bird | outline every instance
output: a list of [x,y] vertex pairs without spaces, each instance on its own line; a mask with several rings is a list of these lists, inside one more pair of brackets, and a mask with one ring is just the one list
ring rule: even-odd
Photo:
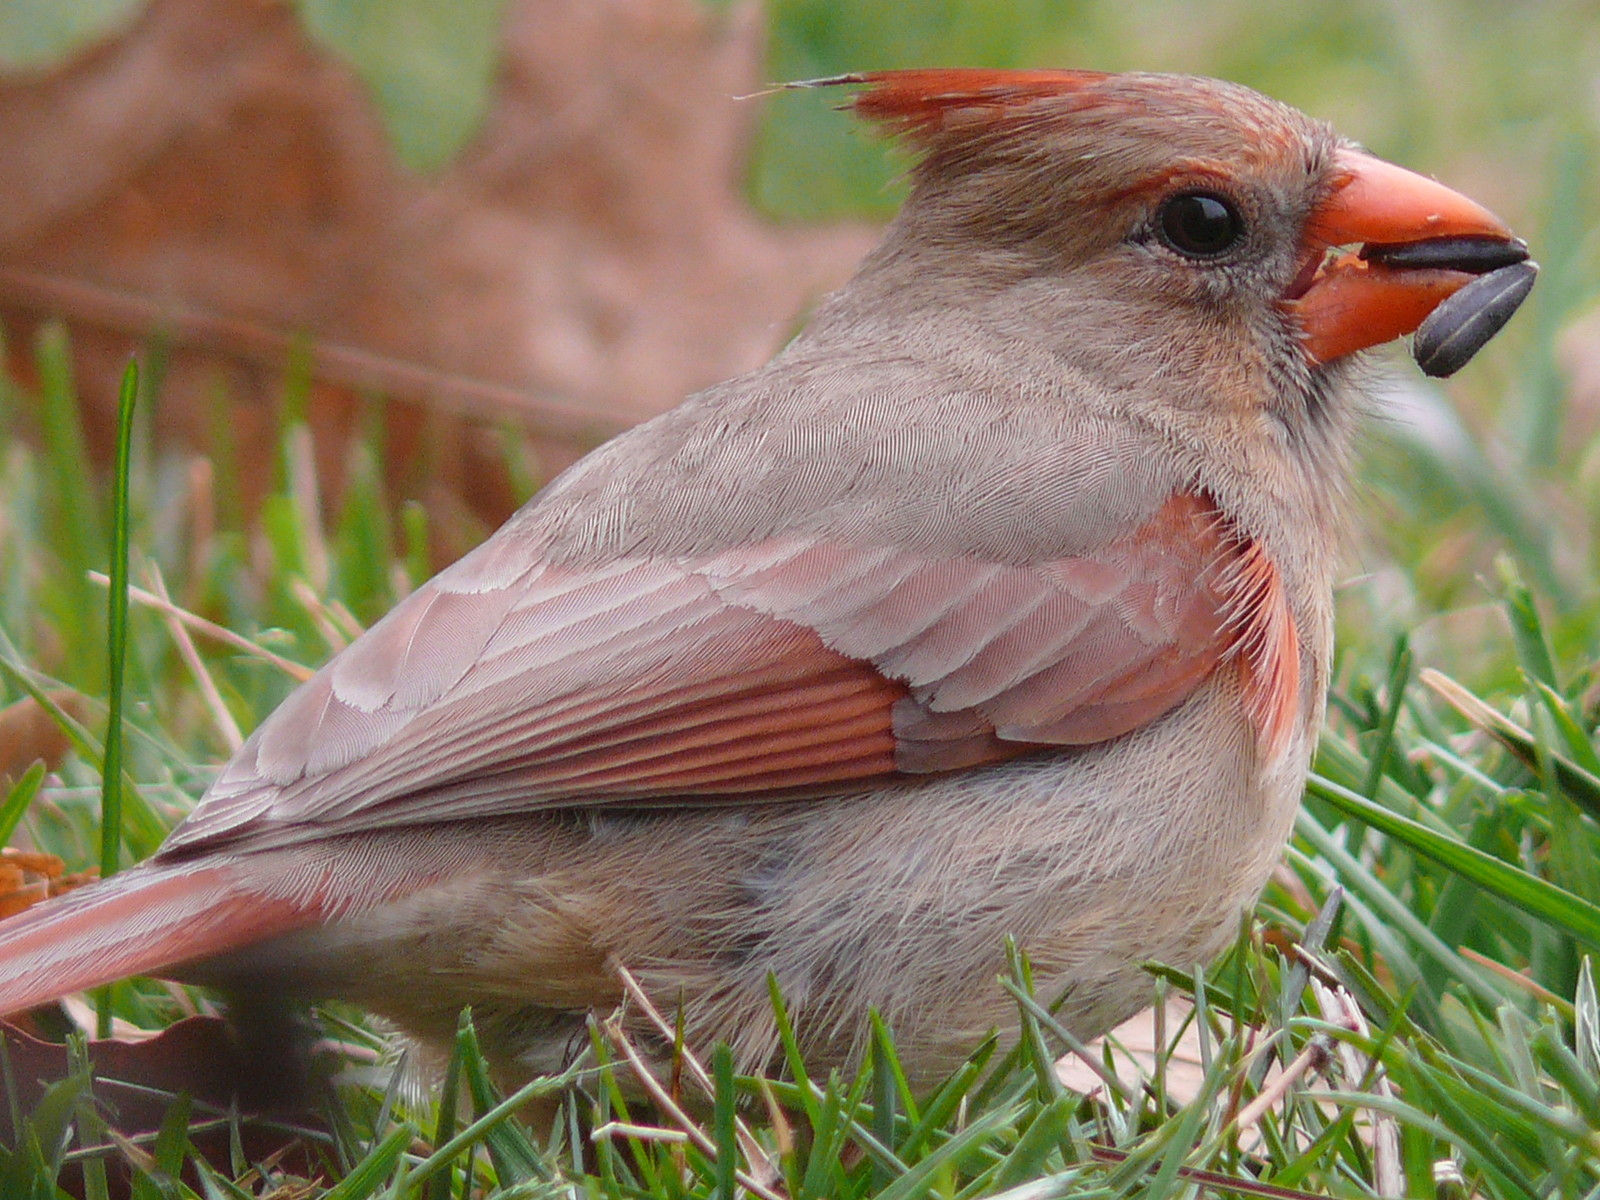
[[[873,1011],[889,1025],[909,1079],[931,1084],[992,1034],[1015,1035],[1016,1003],[999,984],[1009,939],[1075,1036],[1094,1037],[1149,1003],[1148,961],[1203,964],[1229,945],[1285,847],[1324,713],[1355,437],[1374,404],[1366,350],[1413,332],[1438,305],[1522,245],[1490,211],[1441,183],[1380,159],[1322,122],[1237,83],[1155,73],[940,68],[866,72],[815,81],[912,151],[905,202],[854,275],[765,366],[705,390],[596,449],[550,483],[485,542],[421,586],[290,695],[256,730],[151,859],[0,924],[0,1013],[136,973],[295,1001],[337,998],[365,1007],[423,1045],[448,1046],[469,1004],[488,1059],[513,1078],[562,1069],[588,1044],[588,1015],[618,1008],[624,969],[661,1008],[679,1011],[689,1047],[727,1044],[743,1070],[770,1069],[782,1054],[769,986],[781,993],[803,1061],[813,1073],[860,1063]],[[622,1019],[651,1054],[671,1053],[636,1010]]]

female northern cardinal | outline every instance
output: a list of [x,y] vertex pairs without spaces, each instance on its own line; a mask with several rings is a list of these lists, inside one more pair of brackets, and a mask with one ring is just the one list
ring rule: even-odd
[[1096,1034],[1146,1001],[1143,960],[1203,961],[1228,941],[1284,845],[1321,718],[1331,643],[1331,598],[1352,431],[1363,406],[1351,353],[1409,332],[1485,265],[1526,256],[1498,218],[1447,188],[1370,156],[1304,115],[1241,87],[1192,77],[932,69],[853,76],[855,111],[899,130],[923,153],[904,209],[850,282],[775,360],[619,437],[565,473],[481,547],[422,587],[300,689],[259,728],[156,857],[123,876],[0,925],[0,1012],[140,971],[287,996],[348,997],[425,1039],[449,1039],[461,1005],[472,1004],[487,1051],[512,1073],[561,1065],[587,1011],[618,1001],[617,962],[666,1005],[683,1003],[691,1043],[730,1042],[746,1065],[764,1064],[776,1048],[767,977],[777,978],[814,1069],[852,1059],[872,1005],[887,1017],[908,1070],[926,1080],[1015,1014],[996,980],[1008,934],[1031,956],[1038,985],[1081,1038]]

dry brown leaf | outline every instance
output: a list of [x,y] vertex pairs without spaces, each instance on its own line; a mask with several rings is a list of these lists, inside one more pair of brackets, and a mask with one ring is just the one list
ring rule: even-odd
[[[71,747],[70,741],[46,710],[29,696],[0,709],[0,789],[8,789],[34,762],[42,760],[48,769],[56,769]],[[67,690],[57,690],[47,693],[51,701],[73,719],[81,722],[85,715],[84,699],[79,693]]]
[[[312,398],[321,473],[337,479],[365,386],[381,386],[421,404],[392,406],[389,460],[410,494],[423,486],[403,468],[419,459],[490,518],[512,502],[483,422],[515,412],[544,434],[544,463],[553,470],[607,432],[662,410],[696,388],[758,364],[783,342],[802,310],[845,276],[872,236],[866,228],[774,228],[755,217],[740,194],[745,142],[760,102],[733,100],[761,86],[762,34],[754,5],[720,9],[691,0],[520,0],[507,11],[504,58],[490,116],[469,149],[441,175],[422,179],[397,166],[370,101],[352,71],[312,44],[288,6],[269,0],[154,0],[131,30],[43,76],[0,79],[0,318],[23,331],[47,311],[68,318],[94,444],[107,446],[118,377],[137,334],[163,324],[177,347],[165,382],[157,433],[194,449],[209,447],[219,380],[231,398],[247,497],[267,487],[272,455],[257,453],[273,430],[284,348],[296,334],[329,345]],[[429,417],[431,404],[463,416]]]
[[[230,1113],[236,1112],[239,1142],[247,1161],[258,1163],[274,1158],[282,1171],[303,1177],[317,1173],[321,1161],[315,1142],[327,1124],[314,1107],[302,1103],[275,1111],[273,1122],[256,1119],[257,1108],[235,1107],[237,1085],[250,1074],[274,1069],[271,1062],[243,1061],[236,1036],[220,1018],[203,1016],[184,1019],[155,1036],[133,1040],[107,1039],[90,1041],[86,1049],[93,1074],[96,1105],[113,1131],[147,1148],[176,1096],[183,1092],[193,1099],[190,1139],[195,1151],[230,1179],[233,1175]],[[0,1023],[0,1034],[16,1086],[17,1111],[26,1116],[38,1105],[47,1082],[70,1074],[67,1047],[40,1039],[11,1024]],[[114,1155],[110,1159],[112,1195],[127,1195],[128,1170]],[[83,1195],[80,1167],[72,1163],[63,1170],[61,1185],[72,1194]],[[185,1166],[186,1181],[192,1188],[201,1186],[192,1166]],[[9,1121],[0,1123],[0,1141],[10,1140]]]
[[98,870],[67,873],[62,860],[53,854],[10,847],[0,848],[0,919],[16,914],[47,898],[63,894],[98,878]]
[[0,861],[0,919],[19,913],[49,896],[49,879],[39,873],[27,871],[19,865],[8,861]]

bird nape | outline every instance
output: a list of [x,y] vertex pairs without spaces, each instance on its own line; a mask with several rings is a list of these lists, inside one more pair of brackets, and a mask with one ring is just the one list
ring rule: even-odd
[[1525,249],[1493,214],[1445,186],[1372,156],[1319,122],[1243,87],[1198,77],[1058,71],[918,70],[849,75],[855,112],[898,133],[920,155],[903,209],[856,274],[767,366],[697,394],[592,453],[326,665],[259,727],[156,856],[114,879],[0,923],[0,1011],[12,1012],[131,973],[153,973],[266,996],[354,1000],[419,1038],[448,1046],[460,1007],[471,1004],[485,1049],[512,1076],[564,1066],[588,1012],[618,1005],[618,963],[682,1017],[690,1046],[727,1042],[744,1068],[768,1066],[778,1049],[767,979],[777,980],[811,1071],[854,1062],[879,1011],[913,1080],[931,1081],[993,1030],[1015,1030],[1015,1005],[996,983],[1010,937],[1075,1035],[1090,1038],[1148,1001],[1142,962],[1201,963],[1227,944],[1286,842],[1324,709],[1350,441],[1366,406],[1357,352],[1414,331],[1437,310],[1429,360],[1457,368],[1505,321],[1506,270],[1532,280]]

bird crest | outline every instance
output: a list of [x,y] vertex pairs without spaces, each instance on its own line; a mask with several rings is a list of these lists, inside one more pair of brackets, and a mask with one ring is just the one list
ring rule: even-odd
[[1103,72],[1079,70],[1013,70],[982,68],[933,68],[861,72],[793,83],[790,87],[861,86],[849,107],[860,116],[920,142],[933,138],[954,123],[990,123],[1041,100],[1083,93],[1109,77]]

